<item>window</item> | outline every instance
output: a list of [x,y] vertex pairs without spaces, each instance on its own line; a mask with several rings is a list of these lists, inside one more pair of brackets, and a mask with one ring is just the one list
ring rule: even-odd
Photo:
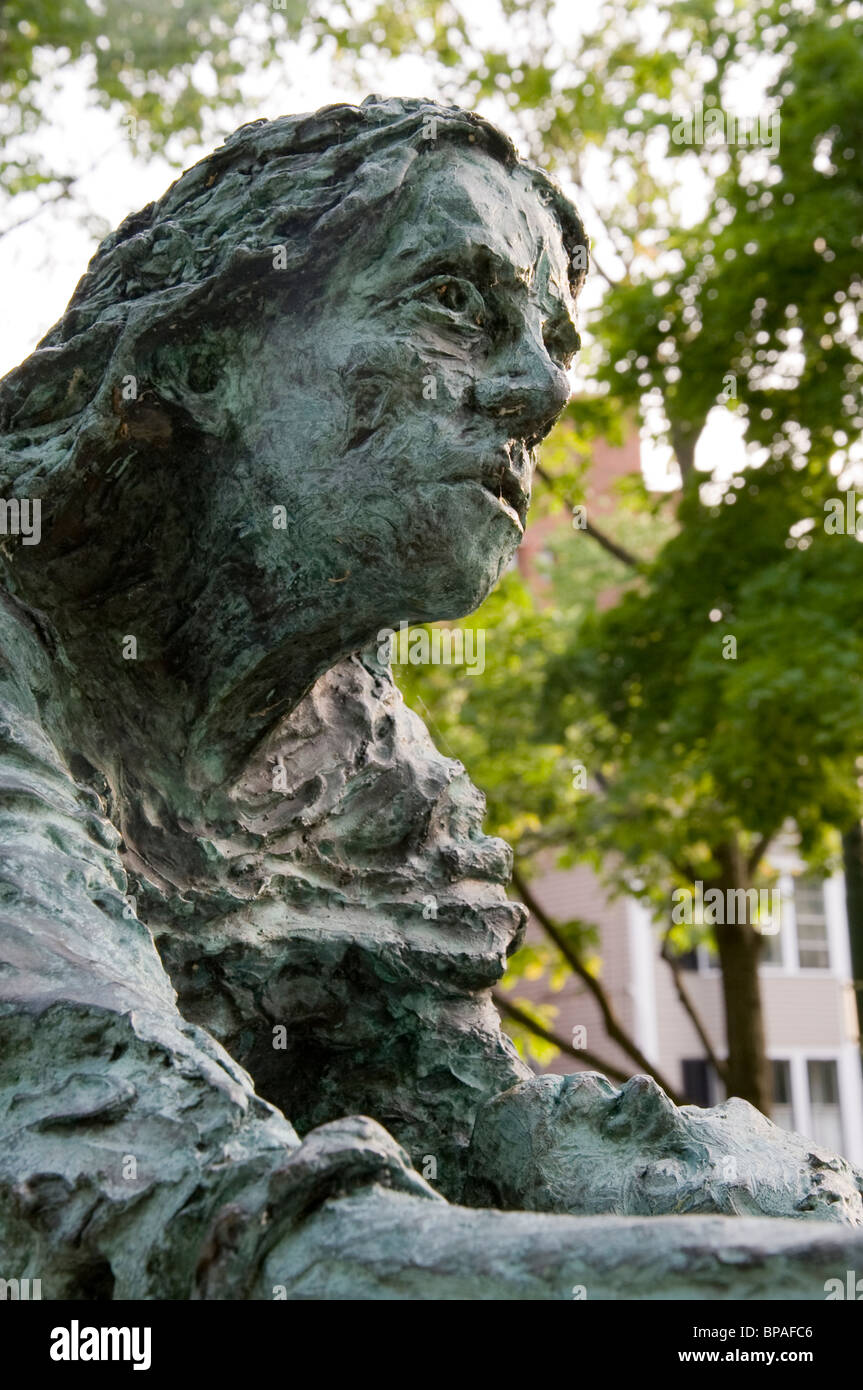
[[714,1103],[713,1089],[713,1073],[712,1068],[706,1059],[682,1059],[682,1070],[683,1091],[688,1102],[701,1107],[708,1107]]
[[836,1152],[842,1152],[844,1147],[839,1096],[837,1065],[835,1060],[811,1060],[807,1061],[807,1072],[811,1110],[810,1137],[820,1144]]
[[797,933],[798,960],[800,968],[819,969],[830,969],[830,962],[823,880],[811,878],[799,878],[794,883],[794,898]]
[[777,925],[780,929],[763,934],[762,941],[762,950],[761,963],[776,966],[782,966],[784,962],[782,934],[785,928],[782,919],[782,913],[780,908],[779,923],[772,922],[770,926]]
[[699,968],[699,960],[697,948],[694,948],[686,952],[681,953],[674,958],[679,968],[688,971],[697,971]]
[[775,1059],[771,1062],[773,1083],[772,1119],[782,1128],[801,1132],[817,1144],[838,1153],[843,1152],[844,1140],[839,1091],[838,1067],[835,1059],[798,1058],[793,1061],[786,1059]]
[[773,1110],[772,1117],[774,1122],[780,1127],[787,1130],[794,1130],[794,1119],[792,1102],[790,1064],[787,1059],[771,1061],[773,1083],[772,1092]]
[[763,880],[754,884],[758,894],[758,909],[755,923],[762,937],[761,963],[781,967],[785,964],[783,941],[787,935],[786,924],[783,920],[783,909],[787,896],[782,892],[781,880],[772,882]]

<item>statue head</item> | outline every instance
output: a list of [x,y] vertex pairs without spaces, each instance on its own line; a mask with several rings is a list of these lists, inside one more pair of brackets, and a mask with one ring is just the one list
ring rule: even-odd
[[580,1072],[566,1076],[542,1076],[520,1084],[485,1104],[478,1116],[471,1148],[471,1179],[477,1203],[492,1195],[495,1203],[506,1207],[585,1214],[655,1215],[709,1213],[812,1217],[863,1226],[863,1175],[844,1160],[797,1134],[781,1130],[747,1102],[735,1097],[713,1108],[674,1105],[651,1077],[635,1076],[618,1089],[598,1073]]
[[567,401],[567,367],[580,341],[572,320],[586,260],[584,231],[574,210],[545,174],[522,163],[503,134],[475,115],[429,102],[371,99],[362,104],[247,125],[102,243],[61,321],[0,388],[0,480],[7,496],[41,499],[41,545],[15,548],[7,567],[10,588],[52,617],[74,666],[97,667],[103,695],[126,634],[137,640],[136,700],[154,700],[167,679],[182,687],[185,747],[258,737],[324,669],[390,624],[459,617],[479,605],[510,560],[524,530],[534,449]]

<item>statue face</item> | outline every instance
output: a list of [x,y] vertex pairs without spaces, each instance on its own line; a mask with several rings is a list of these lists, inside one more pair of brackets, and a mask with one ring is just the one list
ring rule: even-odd
[[528,1208],[590,1214],[649,1215],[704,1212],[814,1217],[863,1224],[861,1177],[845,1160],[826,1153],[801,1136],[781,1131],[750,1105],[736,1098],[711,1109],[675,1106],[651,1078],[637,1075],[618,1089],[600,1074],[583,1072],[563,1077],[542,1077],[518,1086],[486,1105],[477,1123],[475,1171],[481,1174],[503,1171]]
[[379,225],[362,227],[312,283],[295,287],[288,312],[273,315],[248,372],[246,404],[239,416],[244,454],[254,472],[254,493],[266,506],[286,505],[287,529],[273,532],[266,515],[256,568],[272,575],[272,602],[284,602],[300,554],[311,560],[317,584],[329,600],[359,611],[371,637],[383,623],[458,617],[476,608],[493,586],[521,540],[529,500],[534,446],[550,427],[569,396],[566,368],[578,345],[566,254],[558,223],[522,170],[508,171],[489,156],[449,146],[422,156]]

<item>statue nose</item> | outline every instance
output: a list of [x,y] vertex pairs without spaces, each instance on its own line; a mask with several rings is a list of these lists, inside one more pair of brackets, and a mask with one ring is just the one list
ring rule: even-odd
[[539,343],[526,344],[521,340],[502,355],[489,361],[487,371],[476,383],[474,393],[476,406],[489,416],[507,418],[511,429],[517,429],[519,434],[537,441],[546,434],[569,399],[570,387],[566,374],[549,356],[544,346]]
[[622,1085],[617,1102],[606,1121],[605,1129],[609,1133],[639,1133],[644,1137],[650,1134],[658,1135],[679,1128],[681,1121],[680,1112],[653,1078],[643,1075],[637,1075]]

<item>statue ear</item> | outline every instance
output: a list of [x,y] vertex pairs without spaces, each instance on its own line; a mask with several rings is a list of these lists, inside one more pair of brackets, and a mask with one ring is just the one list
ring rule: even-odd
[[190,420],[206,432],[222,433],[228,423],[226,369],[235,359],[239,348],[236,332],[230,329],[217,331],[208,326],[196,325],[177,326],[165,325],[159,338],[144,352],[141,363],[142,373],[147,386],[159,400],[181,408]]
[[224,362],[222,354],[210,336],[203,341],[198,340],[188,346],[185,362],[185,377],[190,391],[195,394],[207,395],[216,390],[222,379]]

